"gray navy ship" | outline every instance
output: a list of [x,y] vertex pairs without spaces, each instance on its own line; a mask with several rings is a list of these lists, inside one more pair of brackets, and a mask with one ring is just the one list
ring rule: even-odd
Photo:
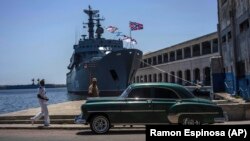
[[123,90],[131,83],[134,76],[136,72],[140,65],[140,61],[142,57],[142,51],[133,48],[124,48],[122,39],[113,40],[115,39],[106,39],[102,37],[104,30],[101,25],[101,23],[104,19],[99,17],[99,10],[94,10],[90,7],[83,12],[88,15],[88,23],[83,23],[87,25],[88,31],[88,35],[83,35],[79,42],[73,46],[74,50],[68,67],[69,71],[66,77],[67,89],[69,93],[84,95],[86,96],[88,91],[89,86],[93,77],[97,78],[97,84],[100,92],[100,96],[113,96],[120,95]]

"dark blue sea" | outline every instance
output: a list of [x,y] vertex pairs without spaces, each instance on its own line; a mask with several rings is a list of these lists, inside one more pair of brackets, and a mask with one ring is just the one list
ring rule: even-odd
[[[0,90],[0,114],[6,113],[23,110],[26,109],[39,107],[39,103],[37,97],[37,89],[14,89],[10,90]],[[78,97],[73,97],[72,94],[68,94],[66,88],[46,88],[46,93],[49,99],[49,104],[53,104],[65,102],[67,101],[78,100],[83,99]]]

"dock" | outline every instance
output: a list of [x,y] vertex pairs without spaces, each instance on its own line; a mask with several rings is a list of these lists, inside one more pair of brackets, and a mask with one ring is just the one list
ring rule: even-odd
[[83,103],[85,103],[85,100],[82,100],[78,101],[72,101],[61,103],[48,105],[48,108],[51,122],[51,126],[47,127],[43,127],[43,118],[38,121],[37,120],[33,126],[31,123],[30,118],[37,114],[37,113],[41,111],[41,107],[35,108],[33,108],[25,110],[14,112],[3,114],[0,115],[0,129],[32,129],[39,128],[60,129],[68,129],[66,128],[73,129],[79,129],[88,128],[89,126],[77,124],[74,124],[74,118],[75,116],[80,114],[81,112],[80,108]]
[[[90,129],[88,125],[78,124],[74,124],[74,117],[80,114],[81,112],[80,108],[83,103],[85,103],[85,100],[81,100],[79,101],[72,101],[61,103],[48,105],[49,113],[51,122],[50,126],[46,127],[43,126],[43,119],[41,119],[33,124],[32,126],[30,119],[32,117],[37,114],[41,110],[40,107],[14,112],[4,114],[0,114],[0,129],[60,129],[79,130]],[[249,108],[250,104],[248,103],[226,103],[219,101],[218,105],[222,107],[224,111],[228,112],[229,122],[223,123],[219,124],[221,125],[240,124],[250,124],[250,112]],[[124,129],[128,128],[131,129],[130,125],[122,126],[124,125],[118,125],[120,126],[115,126],[116,129]],[[131,128],[136,129],[145,129],[145,126],[141,126],[137,125],[139,126],[134,126]]]

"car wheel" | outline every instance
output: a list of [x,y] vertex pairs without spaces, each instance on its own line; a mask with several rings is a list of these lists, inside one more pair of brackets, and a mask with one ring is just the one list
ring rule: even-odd
[[182,118],[181,123],[183,125],[201,125],[201,121],[197,119],[195,119],[188,117],[184,117],[186,118]]
[[90,124],[91,129],[94,133],[101,134],[108,132],[108,131],[110,128],[110,123],[107,117],[106,117],[102,115],[97,115],[93,117]]

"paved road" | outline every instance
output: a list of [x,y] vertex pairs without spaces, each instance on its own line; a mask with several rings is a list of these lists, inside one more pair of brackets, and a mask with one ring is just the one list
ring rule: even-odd
[[145,141],[145,131],[143,130],[137,130],[139,129],[134,130],[130,129],[131,130],[120,130],[122,129],[116,130],[112,130],[108,133],[110,134],[103,135],[99,135],[91,134],[93,133],[89,130],[23,130],[25,129],[17,130],[1,129],[0,132],[0,141],[119,141]]

